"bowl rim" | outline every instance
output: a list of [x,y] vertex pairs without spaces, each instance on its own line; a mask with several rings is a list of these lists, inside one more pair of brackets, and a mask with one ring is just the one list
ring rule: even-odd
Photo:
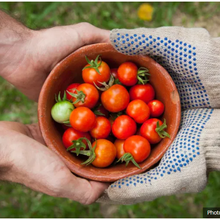
[[118,177],[106,176],[107,177],[94,175],[90,171],[81,173],[79,168],[76,166],[73,170],[73,163],[68,158],[64,158],[54,146],[47,136],[48,135],[44,132],[46,128],[46,124],[43,119],[42,115],[46,114],[45,113],[45,109],[41,107],[44,102],[44,96],[47,89],[47,86],[50,80],[50,78],[54,76],[59,68],[72,56],[82,51],[95,45],[109,49],[113,49],[118,52],[110,43],[96,43],[98,44],[87,45],[80,48],[70,54],[58,63],[55,66],[49,74],[44,83],[41,89],[38,101],[38,118],[40,130],[44,140],[48,148],[55,152],[66,165],[74,175],[78,175],[84,178],[91,180],[106,182],[113,182],[119,179],[141,173],[145,171],[151,167],[159,161],[171,145],[177,134],[179,129],[181,117],[181,107],[179,94],[175,84],[173,80],[167,70],[149,56],[141,55],[133,55],[136,56],[140,56],[147,57],[160,71],[170,82],[174,91],[176,91],[175,97],[177,106],[177,111],[175,115],[175,124],[173,130],[173,136],[168,143],[152,162],[149,162],[147,166],[142,170],[138,169],[138,168],[131,171],[129,175],[125,175],[119,174]]

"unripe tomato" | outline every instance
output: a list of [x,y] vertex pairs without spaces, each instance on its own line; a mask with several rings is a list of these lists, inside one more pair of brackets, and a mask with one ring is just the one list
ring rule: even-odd
[[71,112],[70,117],[70,123],[73,128],[77,130],[82,132],[86,132],[92,129],[95,125],[96,121],[96,117],[95,115],[89,108],[85,107],[78,107]]
[[129,94],[125,87],[121,86],[123,85],[115,84],[101,94],[101,101],[105,109],[106,109],[111,112],[118,112],[123,110],[126,109],[126,108],[129,103],[130,99]]
[[130,117],[126,115],[122,115],[115,119],[115,121],[113,123],[112,128],[112,132],[115,137],[119,139],[125,139],[135,134],[136,130],[137,130],[137,126],[134,120]]
[[51,115],[54,120],[59,123],[63,123],[69,120],[70,115],[72,111],[74,108],[73,104],[71,102],[67,101],[60,101],[56,103],[55,103],[51,110]]
[[127,115],[128,115],[132,118],[138,123],[142,123],[146,121],[150,116],[150,109],[146,103],[143,101],[138,99],[136,100],[131,101],[127,107],[126,111]]
[[150,109],[150,116],[153,117],[158,117],[162,115],[164,111],[164,105],[161,101],[157,100],[153,100],[149,102],[148,105]]

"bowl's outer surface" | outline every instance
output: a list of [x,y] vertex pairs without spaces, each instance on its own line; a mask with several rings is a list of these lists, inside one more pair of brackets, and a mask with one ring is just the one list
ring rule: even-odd
[[[57,153],[71,171],[75,174],[82,177],[93,180],[106,182],[110,182],[132,175],[140,173],[148,169],[158,162],[169,147],[177,134],[180,122],[181,114],[181,109],[179,96],[175,85],[167,71],[161,66],[149,57],[145,56],[128,56],[117,52],[110,44],[102,43],[93,45],[86,46],[79,49],[57,64],[46,80],[42,88],[39,99],[38,108],[38,113],[40,128],[44,139],[48,147]],[[122,63],[126,61],[131,61],[135,63],[140,67],[141,66],[148,68],[151,75],[150,78],[150,82],[156,90],[156,98],[163,102],[165,106],[165,111],[163,115],[167,122],[168,127],[166,131],[170,134],[171,138],[165,138],[157,145],[152,147],[151,155],[139,165],[143,169],[139,169],[132,164],[129,164],[126,168],[124,163],[111,166],[107,168],[97,168],[91,165],[87,166],[81,165],[82,159],[66,151],[66,150],[62,143],[62,133],[60,127],[53,120],[51,116],[51,109],[55,102],[54,96],[60,91],[64,91],[68,85],[74,82],[83,82],[81,74],[83,68],[87,63],[84,56],[86,56],[90,59],[95,59],[97,55],[101,55],[102,60],[103,60],[109,64],[111,68],[117,68]]]

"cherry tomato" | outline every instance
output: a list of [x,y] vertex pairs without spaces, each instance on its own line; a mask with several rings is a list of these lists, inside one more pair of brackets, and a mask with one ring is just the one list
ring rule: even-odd
[[123,85],[115,84],[101,94],[101,101],[105,109],[106,109],[111,112],[118,112],[123,110],[126,109],[126,108],[129,103],[130,99],[129,94],[125,87],[121,86]]
[[77,88],[77,92],[76,96],[72,98],[73,103],[76,102],[74,105],[76,107],[85,107],[92,108],[97,104],[99,97],[99,93],[97,89],[92,85],[88,83],[82,83],[84,84],[80,84]]
[[54,105],[51,110],[51,115],[54,120],[59,123],[63,123],[69,120],[70,115],[72,111],[74,108],[73,104],[71,102],[67,101],[63,101],[61,100],[54,104]]
[[[93,85],[94,85],[94,81],[97,86],[98,86],[102,85],[98,82],[106,82],[109,80],[110,76],[110,69],[107,63],[103,61],[99,60],[96,58],[98,60],[92,61],[87,60],[87,62],[90,62],[83,68],[82,73],[82,77],[84,81],[84,82],[89,83]],[[101,61],[101,65],[100,63]],[[98,68],[98,72],[97,70]]]
[[146,121],[150,116],[150,109],[146,103],[143,101],[138,99],[130,102],[128,106],[127,105],[126,113],[138,123],[142,123]]
[[95,159],[92,163],[94,166],[99,167],[106,167],[110,165],[114,160],[116,157],[116,149],[115,145],[111,142],[105,139],[98,139],[97,141],[93,142],[92,147],[95,147],[96,145],[95,151],[95,155],[96,155]]
[[[62,139],[63,143],[66,148],[71,147],[69,146],[73,145],[73,141],[77,140],[82,137],[86,137],[87,139],[91,141],[91,135],[90,137],[89,133],[83,132],[78,131],[73,128],[68,128],[64,133],[62,137]],[[82,141],[86,146],[88,148],[87,142],[85,140]],[[71,151],[75,150],[76,149],[72,149]],[[82,147],[81,151],[83,149]]]
[[134,120],[130,117],[126,115],[121,115],[115,120],[112,126],[112,132],[115,137],[119,139],[125,139],[131,136],[132,135],[134,135],[137,129],[137,126]]
[[153,117],[158,117],[162,115],[164,111],[164,105],[161,101],[157,100],[153,100],[149,102],[148,105],[150,109],[150,116]]
[[116,153],[117,151],[116,155],[117,159],[120,159],[124,154],[125,153],[124,148],[124,144],[125,140],[116,139],[114,143],[114,144],[116,148]]
[[155,95],[155,91],[153,87],[148,83],[149,84],[141,85],[136,85],[132,87],[131,88],[129,92],[130,96],[130,98],[131,100],[140,99],[146,103],[147,103],[152,100],[154,99]]
[[96,118],[96,123],[93,129],[90,130],[90,132],[91,136],[97,139],[101,139],[106,138],[108,137],[111,131],[111,126],[110,122],[107,118],[100,116]]
[[70,117],[70,123],[73,128],[77,130],[82,132],[86,132],[92,129],[95,125],[96,121],[96,117],[95,115],[89,108],[85,107],[78,107],[71,112]]
[[124,85],[128,86],[132,86],[136,84],[137,82],[137,78],[138,68],[134,63],[130,62],[125,62],[123,63],[119,66],[117,75],[120,82]]
[[73,97],[67,92],[74,93],[76,94],[75,88],[76,90],[77,88],[80,84],[81,83],[72,83],[74,84],[70,84],[66,89],[66,96],[67,100],[70,100],[68,101],[72,100]]
[[125,140],[124,145],[124,149],[125,153],[130,153],[133,157],[136,162],[139,163],[143,162],[150,154],[151,150],[151,147],[149,141],[143,137],[138,135],[133,135]]
[[159,135],[156,131],[155,129],[157,128],[157,122],[159,122],[159,126],[160,126],[164,123],[162,121],[156,118],[151,118],[149,119],[143,123],[140,130],[141,136],[145,137],[151,144],[155,144],[160,142],[162,138]]

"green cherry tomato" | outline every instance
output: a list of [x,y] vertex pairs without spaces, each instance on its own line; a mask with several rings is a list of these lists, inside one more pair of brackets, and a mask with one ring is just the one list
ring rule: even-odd
[[54,105],[51,110],[51,115],[54,120],[59,123],[63,123],[69,120],[70,115],[74,108],[73,104],[71,102],[67,101],[61,101],[54,104]]

